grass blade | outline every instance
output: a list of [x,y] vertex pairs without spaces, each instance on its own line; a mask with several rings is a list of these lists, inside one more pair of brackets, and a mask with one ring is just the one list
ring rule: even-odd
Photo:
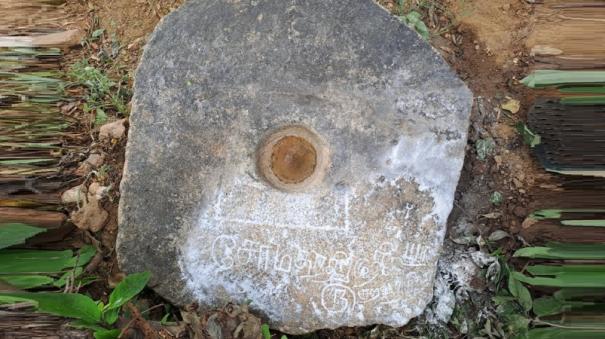
[[605,244],[552,244],[547,247],[528,247],[519,249],[514,253],[513,257],[520,257],[546,259],[563,259],[572,260],[577,259],[598,260],[605,259]]
[[12,286],[21,289],[29,289],[39,287],[53,283],[54,279],[50,277],[41,275],[0,275],[0,280],[4,281]]
[[15,245],[24,243],[26,239],[34,236],[35,235],[46,231],[46,229],[32,226],[20,223],[9,223],[5,224],[0,224],[0,249]]
[[529,88],[537,88],[553,86],[559,86],[569,84],[596,84],[605,83],[605,71],[571,71],[549,70],[537,70],[520,81]]
[[45,292],[39,292],[35,293],[29,292],[23,292],[19,293],[1,293],[2,296],[22,298],[34,301],[38,303],[38,310],[42,312],[65,317],[79,319],[91,322],[98,322],[101,317],[101,313],[95,302],[90,297],[80,294],[69,294]]

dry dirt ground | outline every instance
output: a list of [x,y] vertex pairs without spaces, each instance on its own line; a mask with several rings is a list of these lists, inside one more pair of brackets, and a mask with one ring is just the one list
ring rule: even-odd
[[[498,245],[505,252],[519,245],[514,236],[519,231],[530,201],[530,193],[542,173],[524,145],[514,126],[519,121],[523,121],[530,102],[529,94],[518,81],[528,73],[530,58],[524,43],[532,29],[532,7],[523,0],[419,0],[404,10],[415,9],[422,13],[424,21],[432,32],[431,43],[457,72],[472,90],[475,96],[466,159],[458,189],[454,208],[450,218],[449,234],[444,255],[452,257],[478,245],[458,241],[466,237],[487,237],[496,230],[504,230],[513,236],[499,240]],[[104,45],[118,44],[119,51],[109,66],[103,66],[113,78],[128,75],[130,84],[146,38],[161,18],[179,5],[182,0],[91,0],[71,3],[68,8],[80,18],[73,23],[90,32],[102,27],[107,31],[102,40],[85,48],[74,50],[69,56],[72,61],[87,57],[92,64],[99,64],[97,55]],[[104,250],[105,256],[98,269],[107,279],[97,285],[94,292],[101,295],[121,276],[115,261],[114,245],[117,228],[117,206],[120,193],[116,188],[103,206],[109,213],[109,220],[97,238]],[[90,146],[107,154],[106,161],[109,169],[101,183],[118,188],[123,166],[125,139],[108,144],[94,143]],[[336,337],[357,336],[368,329],[344,329],[339,331],[322,333],[321,337]],[[402,12],[396,0],[380,0],[379,3],[396,15]],[[500,107],[511,100],[520,102],[520,110],[507,111]],[[479,278],[474,278],[468,283],[478,290],[486,283]],[[477,146],[487,140],[490,146],[483,154],[478,155]],[[495,191],[502,195],[502,202],[489,202]],[[91,130],[93,141],[97,131]]]

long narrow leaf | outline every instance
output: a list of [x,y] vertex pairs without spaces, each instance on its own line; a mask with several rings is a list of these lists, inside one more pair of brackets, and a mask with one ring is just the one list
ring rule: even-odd
[[44,286],[53,283],[54,279],[50,277],[41,275],[0,275],[0,280],[4,281],[14,287],[21,289],[29,289]]
[[5,224],[0,224],[0,249],[19,244],[24,243],[26,239],[34,236],[35,235],[46,231],[46,229],[32,226],[20,223],[9,223]]
[[106,307],[108,309],[114,309],[120,307],[131,299],[143,290],[149,280],[150,276],[150,272],[143,272],[126,276],[115,288],[110,295],[109,301]]
[[90,297],[80,294],[70,294],[43,292],[21,292],[19,293],[1,293],[0,295],[27,299],[32,300],[38,303],[38,310],[42,312],[70,318],[81,319],[90,322],[96,322],[100,321],[101,313],[95,302]]
[[596,84],[605,83],[605,71],[572,71],[550,70],[537,70],[521,80],[523,84],[531,88],[536,88],[552,86],[556,86],[570,84]]
[[574,105],[578,106],[585,105],[601,105],[605,104],[605,96],[576,96],[572,97],[565,97],[560,99],[560,103],[561,103],[565,105]]
[[605,227],[605,219],[589,220],[585,220],[579,219],[581,220],[563,220],[562,219],[561,224],[567,226],[577,226],[596,227]]
[[0,274],[31,273],[59,273],[64,269],[73,266],[74,261],[72,257],[72,250],[59,251],[37,250],[4,250],[0,252]]
[[528,272],[534,275],[554,275],[562,273],[571,273],[594,272],[602,272],[605,276],[605,265],[531,265],[526,268]]
[[517,272],[510,273],[518,280],[525,283],[536,286],[541,286],[565,288],[575,287],[582,288],[605,288],[605,281],[603,272],[584,272],[560,273],[550,277],[536,276],[538,277],[529,277]]
[[545,259],[566,259],[570,260],[577,259],[597,260],[601,259],[605,259],[605,244],[553,244],[547,247],[530,247],[522,248],[516,251],[513,256],[518,257],[536,258]]

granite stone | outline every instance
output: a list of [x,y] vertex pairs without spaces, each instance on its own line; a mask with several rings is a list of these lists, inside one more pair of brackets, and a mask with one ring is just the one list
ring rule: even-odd
[[416,33],[371,0],[191,0],[163,19],[148,41],[136,77],[119,212],[118,259],[125,272],[152,271],[151,286],[164,297],[179,305],[197,302],[203,310],[219,307],[230,301],[245,302],[275,328],[293,334],[343,326],[361,326],[378,323],[399,327],[421,313],[431,299],[435,270],[464,157],[472,94],[434,49]]

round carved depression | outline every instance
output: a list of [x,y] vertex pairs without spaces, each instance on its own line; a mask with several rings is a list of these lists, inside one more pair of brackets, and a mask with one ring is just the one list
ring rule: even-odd
[[276,130],[266,138],[259,149],[258,166],[260,173],[272,186],[285,191],[302,191],[316,184],[322,180],[329,165],[329,151],[327,145],[317,133],[303,126],[290,126]]

